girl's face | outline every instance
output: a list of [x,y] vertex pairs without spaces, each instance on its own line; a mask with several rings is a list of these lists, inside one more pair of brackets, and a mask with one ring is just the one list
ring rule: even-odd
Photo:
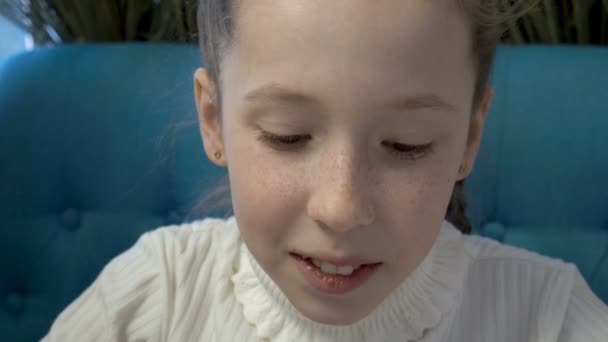
[[[216,163],[228,166],[234,211],[244,241],[261,266],[299,311],[312,320],[329,324],[352,324],[366,316],[421,263],[438,235],[455,182],[469,174],[476,154],[491,94],[489,88],[480,111],[471,113],[475,73],[467,19],[444,1],[410,0],[382,0],[317,1],[303,0],[264,1],[244,1],[235,16],[238,29],[233,47],[223,59],[222,114],[210,99],[215,88],[204,69],[197,70],[195,85],[203,139],[208,156]],[[304,266],[297,255],[337,264],[376,264],[356,270],[350,277],[324,276],[316,266]],[[212,155],[221,150],[225,157],[218,161]]]

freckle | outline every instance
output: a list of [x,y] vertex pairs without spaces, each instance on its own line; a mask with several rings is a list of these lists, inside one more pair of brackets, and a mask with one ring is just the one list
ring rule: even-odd
[[371,182],[373,185],[377,185],[381,184],[381,180],[380,177],[374,176],[373,175]]

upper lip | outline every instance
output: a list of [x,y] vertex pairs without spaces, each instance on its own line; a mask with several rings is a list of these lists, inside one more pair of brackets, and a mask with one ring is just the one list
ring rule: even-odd
[[294,252],[292,253],[305,258],[315,259],[322,262],[326,262],[332,264],[336,266],[351,266],[373,264],[377,264],[381,262],[379,262],[364,258],[353,256],[344,255],[340,256],[337,256],[324,253],[310,253],[310,254],[298,252]]

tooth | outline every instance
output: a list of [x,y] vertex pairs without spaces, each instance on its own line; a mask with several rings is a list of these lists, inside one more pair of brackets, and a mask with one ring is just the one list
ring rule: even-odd
[[350,266],[342,266],[337,268],[337,273],[343,275],[348,275],[352,274],[355,268],[356,267]]
[[315,259],[312,259],[313,264],[317,266],[317,267],[321,267],[321,263],[322,264],[319,260]]
[[336,274],[337,270],[337,267],[334,265],[327,263],[322,263],[321,266],[321,270],[325,273],[332,274]]

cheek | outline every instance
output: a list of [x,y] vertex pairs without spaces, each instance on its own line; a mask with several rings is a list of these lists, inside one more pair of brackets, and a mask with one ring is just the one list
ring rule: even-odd
[[406,237],[406,241],[425,235],[426,232],[441,224],[445,214],[445,210],[451,194],[449,182],[447,181],[432,180],[426,177],[416,178],[396,183],[384,191],[385,201],[386,207],[381,209],[385,217],[392,223],[390,226],[397,230],[393,233]]
[[303,186],[298,173],[298,168],[286,163],[280,163],[254,138],[247,138],[243,134],[241,139],[232,140],[228,163],[234,213],[238,220],[242,235],[252,252],[263,258],[256,251],[270,250],[269,246],[284,245],[287,237],[288,227],[292,227],[297,219],[303,205]]
[[391,223],[386,225],[391,228],[390,236],[392,241],[399,241],[399,245],[395,249],[394,253],[402,260],[416,260],[430,248],[442,224],[452,191],[454,182],[453,176],[449,170],[453,168],[450,163],[445,164],[439,163],[421,169],[407,176],[392,175],[390,180],[383,187],[385,208],[383,208],[382,215]]
[[[455,180],[456,175],[453,170],[458,169],[458,158],[454,156],[462,153],[458,149],[453,148],[448,150],[441,150],[427,160],[420,161],[417,165],[385,174],[386,181],[382,183],[384,188],[381,192],[390,198],[389,203],[403,209],[401,215],[409,215],[414,218],[421,216],[443,216],[443,207],[447,206]],[[417,216],[412,213],[419,213]],[[399,212],[397,209],[392,211]]]

